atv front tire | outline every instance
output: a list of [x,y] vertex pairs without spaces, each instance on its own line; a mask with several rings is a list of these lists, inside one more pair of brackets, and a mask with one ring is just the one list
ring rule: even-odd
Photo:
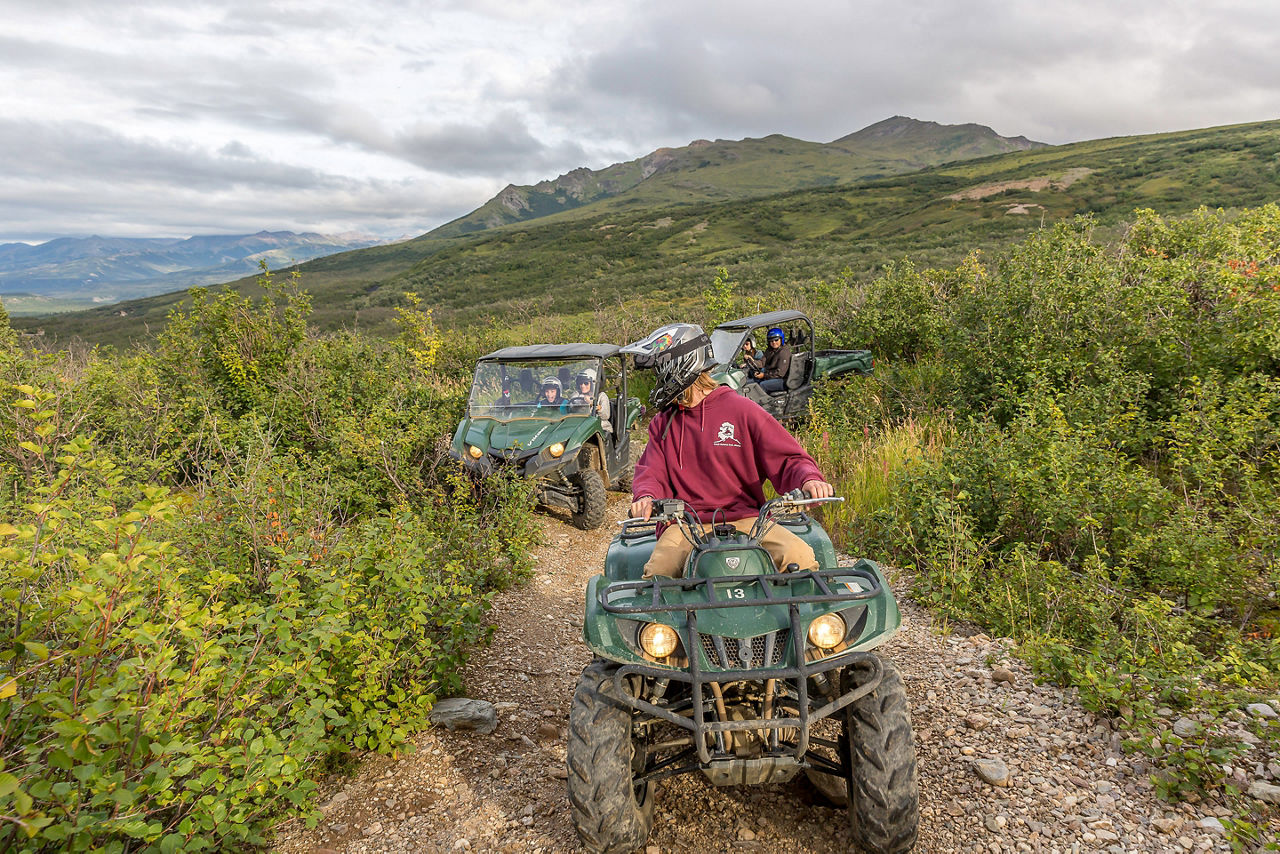
[[573,475],[573,482],[581,489],[581,511],[572,513],[572,523],[580,529],[589,530],[598,528],[603,524],[606,514],[607,494],[604,483],[598,470],[594,468],[580,468],[577,474]]
[[883,674],[881,684],[872,692],[852,704],[846,716],[842,749],[850,772],[848,809],[856,850],[877,854],[899,854],[910,850],[916,841],[919,821],[919,793],[914,740],[906,695],[901,676],[893,663],[882,659]]
[[616,666],[602,661],[595,661],[584,670],[578,683],[570,713],[567,743],[567,786],[573,821],[583,845],[587,850],[604,854],[619,854],[642,848],[652,828],[655,784],[633,785],[635,747],[632,738],[631,711],[619,702],[613,676]]

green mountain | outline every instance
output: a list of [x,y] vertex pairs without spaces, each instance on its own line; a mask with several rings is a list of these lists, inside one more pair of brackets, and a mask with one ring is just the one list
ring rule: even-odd
[[[1151,207],[1168,216],[1189,212],[1202,205],[1229,208],[1280,201],[1280,120],[1259,123],[1041,147],[933,166],[913,172],[753,197],[718,200],[676,195],[666,201],[627,203],[641,188],[545,217],[451,237],[428,234],[410,241],[329,256],[300,265],[304,284],[313,296],[315,324],[321,328],[390,329],[407,290],[418,293],[443,325],[459,327],[487,321],[514,323],[554,314],[670,311],[683,300],[696,300],[722,266],[747,294],[836,276],[846,269],[869,276],[886,262],[906,257],[921,265],[951,265],[975,250],[996,250],[1045,224],[1089,213],[1103,229],[1120,229],[1136,208]],[[16,328],[39,329],[56,342],[77,336],[91,342],[126,342],[155,331],[185,295],[180,293],[119,304],[108,309],[13,321]],[[777,159],[761,158],[760,170],[780,171]],[[893,151],[892,138],[875,137],[884,152]],[[231,286],[252,286],[252,279]]]
[[807,142],[776,134],[759,139],[695,141],[682,148],[662,148],[638,159],[594,171],[584,167],[531,186],[509,185],[477,210],[428,232],[429,237],[453,237],[587,207],[622,210],[659,205],[756,197],[796,189],[834,185],[907,172],[946,162],[1045,146],[1022,137],[1006,138],[979,124],[947,126],[895,116],[827,144]]

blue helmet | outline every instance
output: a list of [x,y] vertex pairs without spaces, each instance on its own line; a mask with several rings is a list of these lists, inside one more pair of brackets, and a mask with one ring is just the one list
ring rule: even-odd
[[769,329],[766,336],[767,340],[777,338],[784,344],[786,343],[785,334],[781,328],[777,327],[774,327]]

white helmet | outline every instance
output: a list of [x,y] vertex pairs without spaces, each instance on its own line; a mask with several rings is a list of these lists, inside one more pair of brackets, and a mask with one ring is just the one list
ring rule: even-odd
[[657,383],[650,395],[650,403],[657,409],[662,409],[671,403],[705,371],[709,370],[718,364],[709,338],[699,325],[677,323],[662,327],[641,340],[622,348],[621,352],[633,354],[637,368],[651,368],[655,371]]

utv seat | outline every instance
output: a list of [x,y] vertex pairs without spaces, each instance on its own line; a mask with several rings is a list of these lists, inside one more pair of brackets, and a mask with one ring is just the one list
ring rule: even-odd
[[808,383],[808,373],[809,353],[793,353],[788,370],[785,382],[785,390],[791,391],[801,388]]

